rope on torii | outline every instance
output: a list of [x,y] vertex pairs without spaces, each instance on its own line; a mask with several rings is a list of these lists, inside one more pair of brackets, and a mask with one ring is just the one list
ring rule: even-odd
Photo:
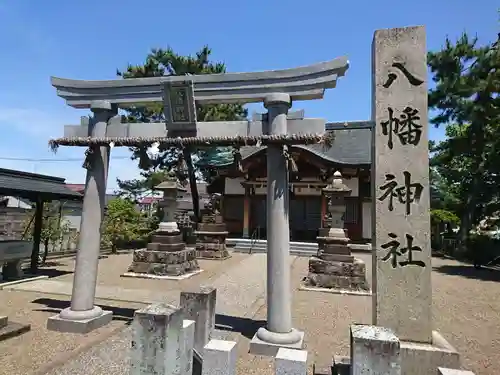
[[323,134],[293,134],[275,135],[245,136],[228,136],[220,137],[216,136],[206,137],[179,137],[175,138],[161,137],[98,137],[94,138],[90,137],[66,137],[49,140],[49,146],[54,153],[61,146],[107,146],[111,145],[115,147],[126,146],[124,147],[144,146],[148,147],[155,143],[165,146],[177,147],[194,146],[262,146],[270,144],[283,144],[287,145],[302,144],[321,144],[326,148],[331,148],[334,137],[333,133],[327,132]]

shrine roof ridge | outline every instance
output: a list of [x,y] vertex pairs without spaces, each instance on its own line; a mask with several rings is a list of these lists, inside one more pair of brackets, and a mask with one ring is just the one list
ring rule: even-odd
[[343,77],[350,64],[347,57],[340,57],[333,60],[296,68],[255,72],[176,76],[169,76],[106,80],[79,80],[51,77],[51,83],[57,90],[57,95],[66,100],[67,104],[76,108],[89,108],[92,101],[105,100],[122,107],[126,107],[137,103],[162,102],[163,98],[163,85],[168,82],[177,82],[192,80],[194,87],[195,102],[202,104],[233,103],[242,103],[262,102],[270,93],[288,93],[292,100],[301,100],[322,99],[325,89],[334,88],[338,77]]

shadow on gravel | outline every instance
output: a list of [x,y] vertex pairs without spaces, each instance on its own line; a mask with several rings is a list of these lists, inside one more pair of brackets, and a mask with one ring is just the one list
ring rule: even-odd
[[54,268],[39,268],[35,276],[48,276],[49,278],[53,278],[69,274],[73,274],[73,271],[67,271]]
[[[40,299],[33,300],[32,303],[43,305],[47,308],[35,309],[33,311],[40,311],[53,313],[58,314],[61,310],[70,306],[70,302],[56,299],[46,298],[38,298]],[[133,319],[135,309],[117,307],[113,306],[107,306],[99,304],[99,305],[103,310],[112,311],[113,315],[113,320],[129,322],[130,324]]]
[[483,268],[477,269],[472,265],[459,264],[461,265],[447,265],[437,266],[433,267],[433,270],[440,273],[449,275],[460,276],[472,279],[487,281],[500,281],[500,270],[493,269],[489,268]]
[[257,330],[261,327],[263,327],[266,325],[266,321],[262,320],[255,320],[247,318],[238,317],[216,314],[215,321],[215,328],[224,331],[237,332],[250,339],[252,339]]
[[[256,320],[245,318],[216,314],[215,321],[215,328],[224,331],[237,332],[250,339],[254,336],[255,332],[261,327],[263,327],[267,324],[265,320]],[[45,306],[45,308],[35,309],[33,310],[56,314],[60,313],[61,310],[70,306],[70,302],[62,300],[49,298],[40,298],[32,301],[33,303]],[[130,324],[133,319],[135,310],[134,309],[103,305],[99,304],[99,305],[103,310],[112,311],[113,315],[113,320],[124,321]]]

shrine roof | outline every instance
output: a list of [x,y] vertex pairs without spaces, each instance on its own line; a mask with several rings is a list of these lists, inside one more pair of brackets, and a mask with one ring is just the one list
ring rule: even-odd
[[[322,145],[309,145],[305,146],[299,145],[294,145],[293,148],[300,148],[308,151],[329,162],[342,165],[350,165],[354,166],[367,165],[371,165],[371,129],[344,129],[328,130],[327,124],[327,132],[333,132],[335,136],[333,146],[328,149],[324,149]],[[264,150],[266,147],[245,146],[240,149],[243,160],[251,157]],[[216,167],[222,167],[230,164],[221,164]]]
[[82,200],[83,195],[78,192],[71,190],[65,183],[65,179],[57,177],[1,168],[0,169],[0,194],[14,196],[34,200],[39,197],[45,200]]

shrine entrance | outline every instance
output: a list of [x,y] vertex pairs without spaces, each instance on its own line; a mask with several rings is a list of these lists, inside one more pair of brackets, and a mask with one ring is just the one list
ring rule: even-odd
[[[315,242],[318,234],[318,230],[321,226],[321,208],[322,202],[320,196],[291,196],[290,201],[289,219],[290,233],[290,240],[302,242]],[[251,197],[251,211],[250,215],[251,221],[250,226],[251,230],[250,233],[259,232],[259,239],[266,239],[266,230],[267,226],[266,215],[266,195],[256,195]]]

